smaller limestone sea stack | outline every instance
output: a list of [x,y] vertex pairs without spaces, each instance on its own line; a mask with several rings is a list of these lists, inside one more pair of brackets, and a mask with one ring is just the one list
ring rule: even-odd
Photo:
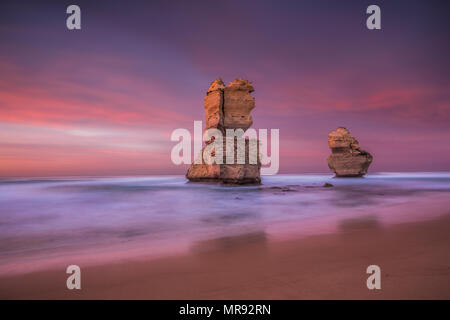
[[[255,100],[250,93],[254,91],[252,84],[248,80],[242,79],[236,79],[225,86],[221,78],[217,78],[210,86],[205,97],[206,125],[205,131],[211,129],[219,130],[225,138],[228,129],[239,130],[247,130],[253,123],[250,113],[255,106]],[[222,163],[205,163],[204,159],[209,158],[208,154],[211,150],[209,145],[214,141],[214,138],[205,141],[206,145],[197,157],[198,161],[192,164],[186,175],[187,179],[196,182],[203,182],[214,181],[232,184],[258,184],[261,182],[260,175],[260,169],[261,165],[259,155],[255,161],[250,160],[250,154],[258,155],[259,150],[259,141],[255,139],[244,139],[245,159],[242,164],[236,161],[238,156],[237,137],[234,137],[235,141],[232,152],[234,155],[235,163],[227,163],[226,158],[227,148],[225,140],[223,138],[223,159]],[[215,146],[210,154],[215,156]]]
[[328,166],[336,175],[336,177],[360,177],[366,174],[369,167],[373,159],[372,155],[366,151],[360,149],[358,141],[350,135],[350,133],[345,127],[340,127],[328,134],[328,144],[332,152],[328,159]]

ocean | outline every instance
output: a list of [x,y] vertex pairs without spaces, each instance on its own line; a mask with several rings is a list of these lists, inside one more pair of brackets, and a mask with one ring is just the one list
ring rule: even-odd
[[[202,250],[202,244],[216,238],[225,246],[236,241],[251,241],[262,237],[273,241],[332,232],[351,232],[353,228],[366,227],[381,228],[391,224],[430,219],[440,214],[450,213],[450,173],[384,173],[370,174],[362,178],[335,178],[329,174],[312,174],[264,176],[262,185],[242,186],[233,186],[210,183],[191,183],[181,176],[127,177],[96,177],[0,179],[0,273],[28,272],[63,263],[70,264],[84,264],[181,254],[187,250]],[[326,188],[325,183],[333,184]]]

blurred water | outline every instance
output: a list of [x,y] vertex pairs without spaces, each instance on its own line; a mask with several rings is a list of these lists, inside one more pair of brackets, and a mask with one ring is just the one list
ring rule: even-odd
[[[337,179],[329,175],[283,175],[263,177],[263,186],[228,186],[204,183],[188,183],[184,177],[69,178],[59,179],[18,179],[0,180],[0,266],[17,262],[21,259],[35,260],[58,256],[76,250],[83,252],[89,248],[127,248],[144,245],[148,254],[167,249],[164,245],[187,246],[201,240],[240,235],[255,232],[262,232],[269,236],[284,232],[287,226],[295,226],[294,232],[314,233],[317,226],[326,225],[320,221],[335,221],[346,218],[371,216],[386,222],[398,220],[403,221],[418,215],[400,211],[383,215],[389,206],[410,203],[438,197],[444,205],[450,203],[450,173],[381,173],[369,175],[363,178]],[[433,213],[421,210],[418,218],[425,218]],[[332,183],[333,187],[323,187],[325,182]]]

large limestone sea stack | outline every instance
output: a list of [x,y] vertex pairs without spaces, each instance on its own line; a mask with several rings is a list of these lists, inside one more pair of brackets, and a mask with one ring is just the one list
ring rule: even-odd
[[[217,78],[211,85],[208,90],[205,98],[206,124],[205,131],[209,129],[216,129],[220,131],[225,138],[227,129],[238,129],[247,130],[253,123],[250,113],[255,106],[255,99],[249,94],[255,90],[252,85],[248,80],[240,79],[236,79],[225,86],[221,78]],[[224,138],[224,145],[223,149],[224,159],[223,164],[208,164],[204,162],[203,157],[206,147],[203,148],[200,155],[201,163],[191,165],[187,172],[186,177],[191,181],[215,181],[234,184],[259,184],[261,180],[260,177],[260,169],[261,165],[258,155],[256,162],[252,164],[249,160],[249,155],[253,145],[257,146],[259,142],[252,144],[248,139],[245,139],[245,164],[231,163],[225,163],[226,145]],[[234,148],[234,158],[237,159],[237,139],[235,139]],[[213,141],[206,141],[206,145],[210,144]],[[259,150],[252,150],[257,153]]]
[[350,135],[350,133],[345,127],[340,127],[328,134],[328,144],[332,152],[328,159],[328,166],[336,175],[336,177],[360,177],[366,174],[369,167],[373,159],[372,155],[366,151],[360,149],[358,141]]

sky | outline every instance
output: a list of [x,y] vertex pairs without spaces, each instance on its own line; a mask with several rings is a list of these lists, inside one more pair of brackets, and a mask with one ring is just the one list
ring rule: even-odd
[[[188,165],[173,165],[169,154],[176,143],[169,140],[172,131],[178,128],[193,130],[193,120],[204,120],[203,99],[211,82],[220,76],[227,83],[236,78],[244,78],[253,82],[256,107],[252,112],[254,128],[280,129],[280,173],[320,173],[329,171],[326,160],[330,152],[327,143],[327,133],[342,125],[375,157],[369,172],[396,171],[450,171],[450,37],[449,2],[436,0],[420,1],[331,1],[320,0],[296,1],[233,0],[221,1],[17,1],[1,1],[0,8],[0,176],[144,175],[185,174]],[[66,7],[75,3],[81,7],[81,30],[67,30],[66,25]],[[381,7],[381,30],[368,30],[366,8],[373,3]]]

